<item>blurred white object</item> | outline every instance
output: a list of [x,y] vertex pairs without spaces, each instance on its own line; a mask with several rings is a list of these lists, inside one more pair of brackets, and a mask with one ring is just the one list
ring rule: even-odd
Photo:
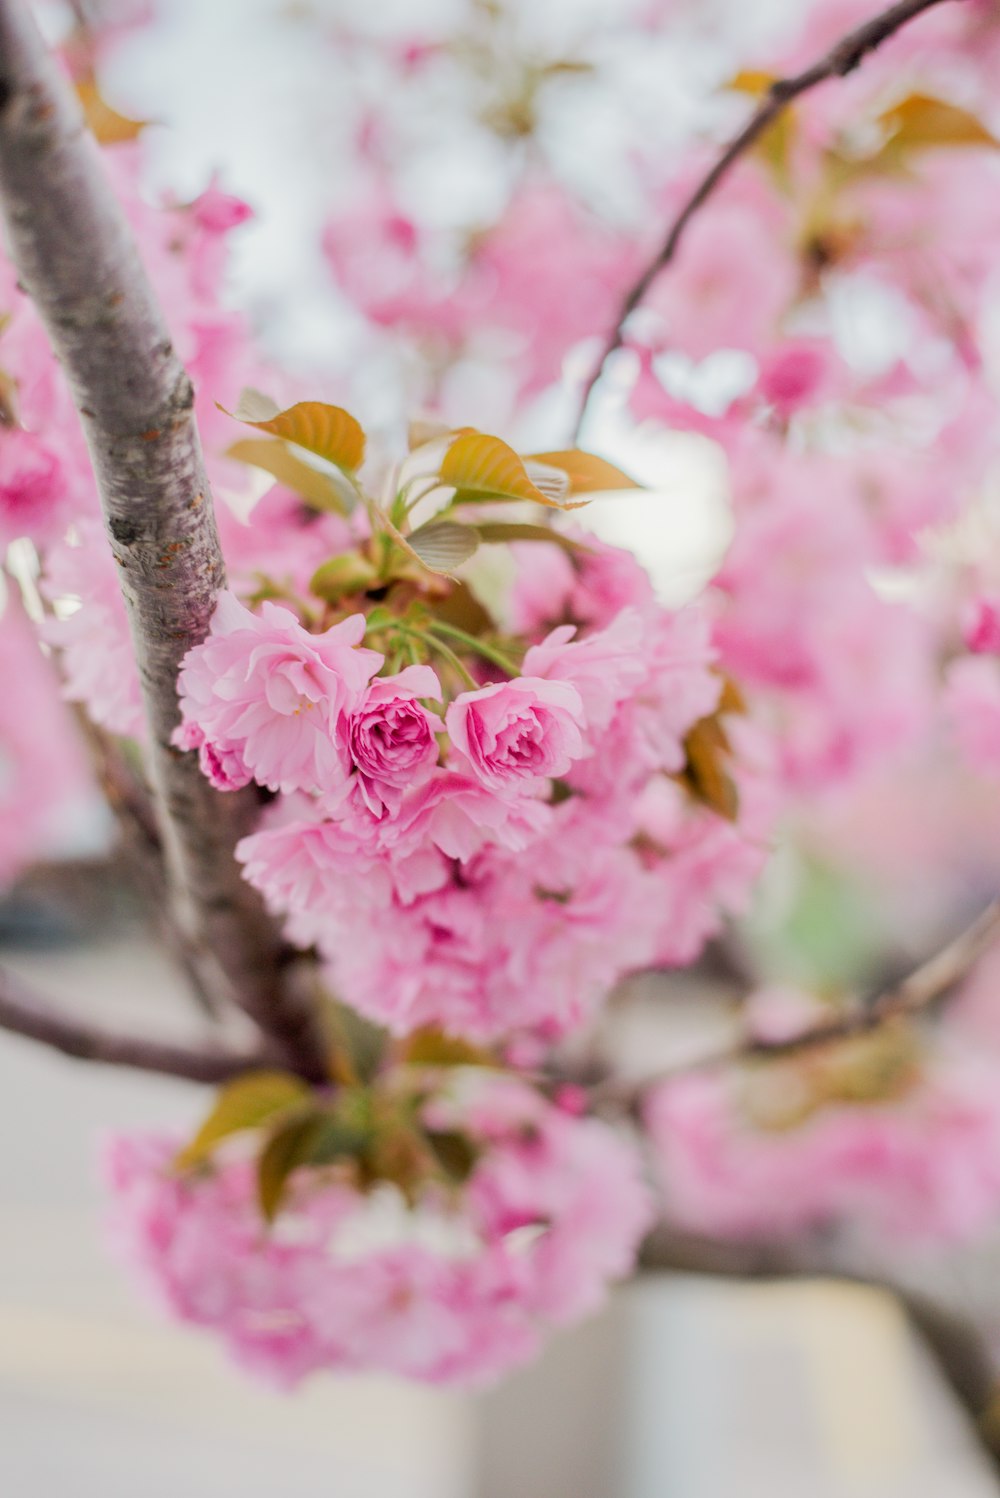
[[745,1498],[909,1498],[994,1498],[999,1488],[968,1425],[900,1305],[889,1293],[833,1280],[757,1284],[663,1275],[637,1283],[626,1301],[627,1341],[623,1422],[623,1498],[717,1498],[736,1493]]

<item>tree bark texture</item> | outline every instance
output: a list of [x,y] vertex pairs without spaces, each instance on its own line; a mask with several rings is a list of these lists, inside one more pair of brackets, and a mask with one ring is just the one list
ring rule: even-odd
[[324,1074],[323,1044],[313,1004],[283,981],[278,933],[234,861],[233,846],[252,825],[256,807],[252,792],[221,795],[201,776],[195,756],[173,748],[170,737],[178,721],[177,672],[186,651],[204,638],[225,573],[195,419],[192,384],[177,357],[132,237],[68,81],[48,53],[24,0],[0,0],[0,200],[13,260],[62,364],[83,423],[131,627],[149,730],[149,763],[174,912],[208,984],[244,1009],[302,1074],[318,1079]]

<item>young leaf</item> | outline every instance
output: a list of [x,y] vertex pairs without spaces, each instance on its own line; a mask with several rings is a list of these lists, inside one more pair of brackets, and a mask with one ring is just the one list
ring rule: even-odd
[[359,467],[364,457],[365,435],[355,418],[341,408],[318,401],[300,402],[283,411],[264,416],[258,414],[261,408],[257,402],[247,400],[257,393],[248,391],[244,393],[235,413],[228,413],[250,425],[298,445],[351,474]]
[[146,126],[147,122],[134,120],[121,114],[110,106],[101,94],[93,74],[87,74],[76,81],[75,88],[87,125],[100,145],[114,145],[136,139]]
[[305,463],[290,450],[284,441],[270,438],[242,439],[227,449],[227,456],[255,467],[270,474],[280,483],[297,494],[315,509],[345,515],[349,513],[349,505],[332,478]]
[[246,423],[264,422],[278,415],[280,411],[279,405],[270,395],[253,387],[244,387],[240,393],[235,410],[230,414],[235,418]]
[[996,148],[1000,143],[975,114],[941,99],[929,95],[911,94],[879,116],[879,122],[891,135],[884,150],[896,155],[913,150],[937,148],[980,146]]
[[430,521],[411,533],[407,538],[409,546],[417,555],[423,564],[434,572],[451,573],[476,552],[480,538],[472,527],[447,521]]
[[356,552],[348,552],[331,558],[317,569],[309,582],[309,592],[331,603],[337,603],[342,597],[368,590],[377,580],[378,575],[374,566],[364,557]]
[[[472,635],[477,636],[494,631],[496,627],[495,621],[489,612],[465,583],[455,579],[445,597],[434,602],[433,615],[435,619],[459,628]],[[482,539],[482,527],[476,528]]]
[[580,494],[642,487],[614,465],[599,457],[576,449],[531,455],[530,461],[541,463],[562,471],[568,476],[570,494]]
[[[771,123],[758,138],[753,148],[755,154],[765,162],[781,188],[787,190],[791,187],[791,159],[797,126],[796,112],[792,107],[786,107]],[[727,86],[734,91],[746,94],[761,101],[777,80],[775,75],[760,70],[746,69],[738,73]]]
[[492,499],[525,500],[556,508],[576,508],[572,503],[550,496],[529,474],[524,462],[512,448],[498,438],[479,433],[467,433],[456,438],[449,447],[442,462],[440,473],[442,482],[456,489],[455,504]]
[[235,1133],[260,1127],[290,1109],[298,1107],[312,1094],[308,1084],[291,1074],[277,1071],[255,1071],[242,1075],[226,1085],[220,1092],[211,1111],[192,1140],[178,1155],[175,1162],[177,1168],[188,1168],[203,1161],[221,1141]]
[[312,1152],[322,1131],[323,1119],[316,1111],[298,1113],[279,1126],[268,1141],[259,1158],[257,1176],[258,1200],[263,1215],[268,1222],[273,1222],[284,1197],[289,1178],[296,1168],[311,1161]]
[[497,1063],[490,1053],[459,1037],[453,1036],[433,1028],[426,1028],[415,1031],[409,1038],[403,1050],[402,1059],[406,1064],[431,1067],[447,1067],[462,1066],[495,1067]]
[[697,721],[689,731],[684,743],[687,760],[684,776],[689,788],[698,799],[726,820],[735,820],[739,805],[737,788],[727,771],[726,764],[729,754],[729,744],[718,716],[710,716]]
[[544,525],[513,522],[486,522],[475,526],[481,541],[485,543],[508,543],[520,541],[531,541],[548,542],[558,546],[571,556],[588,554],[589,548],[578,540]]
[[455,1131],[437,1131],[425,1130],[425,1137],[442,1171],[457,1186],[466,1182],[477,1164],[479,1153],[473,1143],[467,1136]]

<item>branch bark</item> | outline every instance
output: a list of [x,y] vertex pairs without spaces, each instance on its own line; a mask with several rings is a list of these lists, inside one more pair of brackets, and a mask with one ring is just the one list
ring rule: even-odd
[[946,0],[901,0],[846,35],[823,57],[801,73],[775,81],[749,120],[729,143],[688,198],[671,225],[663,245],[629,289],[622,302],[614,328],[608,336],[595,367],[582,392],[573,437],[574,445],[579,441],[593,394],[610,357],[623,345],[627,320],[640,304],[661,272],[673,261],[690,222],[737,162],[796,99],[827,80],[848,75],[870,54],[914,18]]
[[245,1053],[215,1048],[197,1049],[147,1037],[126,1035],[86,1023],[55,1008],[10,974],[0,969],[0,1028],[43,1044],[73,1058],[165,1074],[203,1083],[221,1083],[251,1069],[276,1065],[274,1052]]
[[870,1031],[897,1017],[918,1015],[956,986],[1000,939],[1000,900],[995,900],[965,929],[895,986],[885,990],[867,1003],[860,1004],[837,1019],[781,1040],[746,1040],[637,1079],[611,1078],[597,1083],[590,1092],[592,1104],[619,1101],[632,1104],[650,1088],[682,1073],[710,1070],[752,1059],[781,1059],[807,1053]]
[[221,796],[200,775],[195,756],[178,752],[169,742],[178,718],[176,679],[181,658],[204,637],[225,574],[195,420],[192,385],[177,357],[126,223],[105,176],[71,89],[47,51],[24,0],[0,0],[0,202],[14,261],[61,361],[82,419],[130,621],[149,728],[149,767],[176,919],[208,983],[247,1011],[296,1069],[317,1081],[324,1073],[324,1047],[315,1011],[305,994],[293,995],[283,978],[278,935],[255,892],[242,880],[232,854],[236,842],[251,827],[256,807],[251,793]]

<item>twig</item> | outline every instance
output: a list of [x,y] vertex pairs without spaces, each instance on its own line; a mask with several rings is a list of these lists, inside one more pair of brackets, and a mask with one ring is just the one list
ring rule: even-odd
[[186,650],[205,637],[217,593],[225,584],[224,568],[193,410],[192,384],[178,360],[119,204],[114,197],[72,91],[49,55],[23,0],[0,0],[0,199],[13,259],[66,372],[85,431],[129,617],[149,728],[149,769],[175,920],[196,957],[206,985],[245,1009],[299,1072],[318,1079],[324,1072],[324,1046],[314,1008],[284,984],[278,935],[257,894],[242,880],[232,849],[256,818],[252,792],[220,796],[200,774],[195,755],[179,753],[169,742],[179,717],[175,681]]
[[627,320],[643,300],[661,271],[673,260],[690,221],[714,192],[740,157],[746,153],[794,100],[827,80],[848,75],[872,52],[915,17],[946,0],[901,0],[845,36],[823,57],[798,75],[775,80],[749,120],[729,143],[679,211],[660,250],[635,281],[623,299],[613,331],[608,336],[593,371],[581,393],[573,441],[579,441],[593,393],[611,356],[623,345]]
[[111,1065],[125,1066],[210,1084],[222,1082],[251,1069],[276,1064],[273,1052],[243,1053],[215,1048],[197,1049],[147,1037],[121,1034],[84,1022],[55,1008],[37,996],[10,973],[0,969],[0,1028],[46,1045],[70,1057]]
[[871,1032],[893,1018],[919,1014],[956,985],[991,948],[1000,937],[1000,900],[993,901],[968,927],[895,986],[884,991],[867,1003],[857,1005],[839,1018],[779,1040],[747,1039],[637,1079],[611,1077],[596,1084],[591,1093],[591,1103],[599,1104],[608,1101],[633,1102],[652,1087],[677,1075],[714,1069],[754,1059],[781,1059],[808,1053],[834,1043]]

